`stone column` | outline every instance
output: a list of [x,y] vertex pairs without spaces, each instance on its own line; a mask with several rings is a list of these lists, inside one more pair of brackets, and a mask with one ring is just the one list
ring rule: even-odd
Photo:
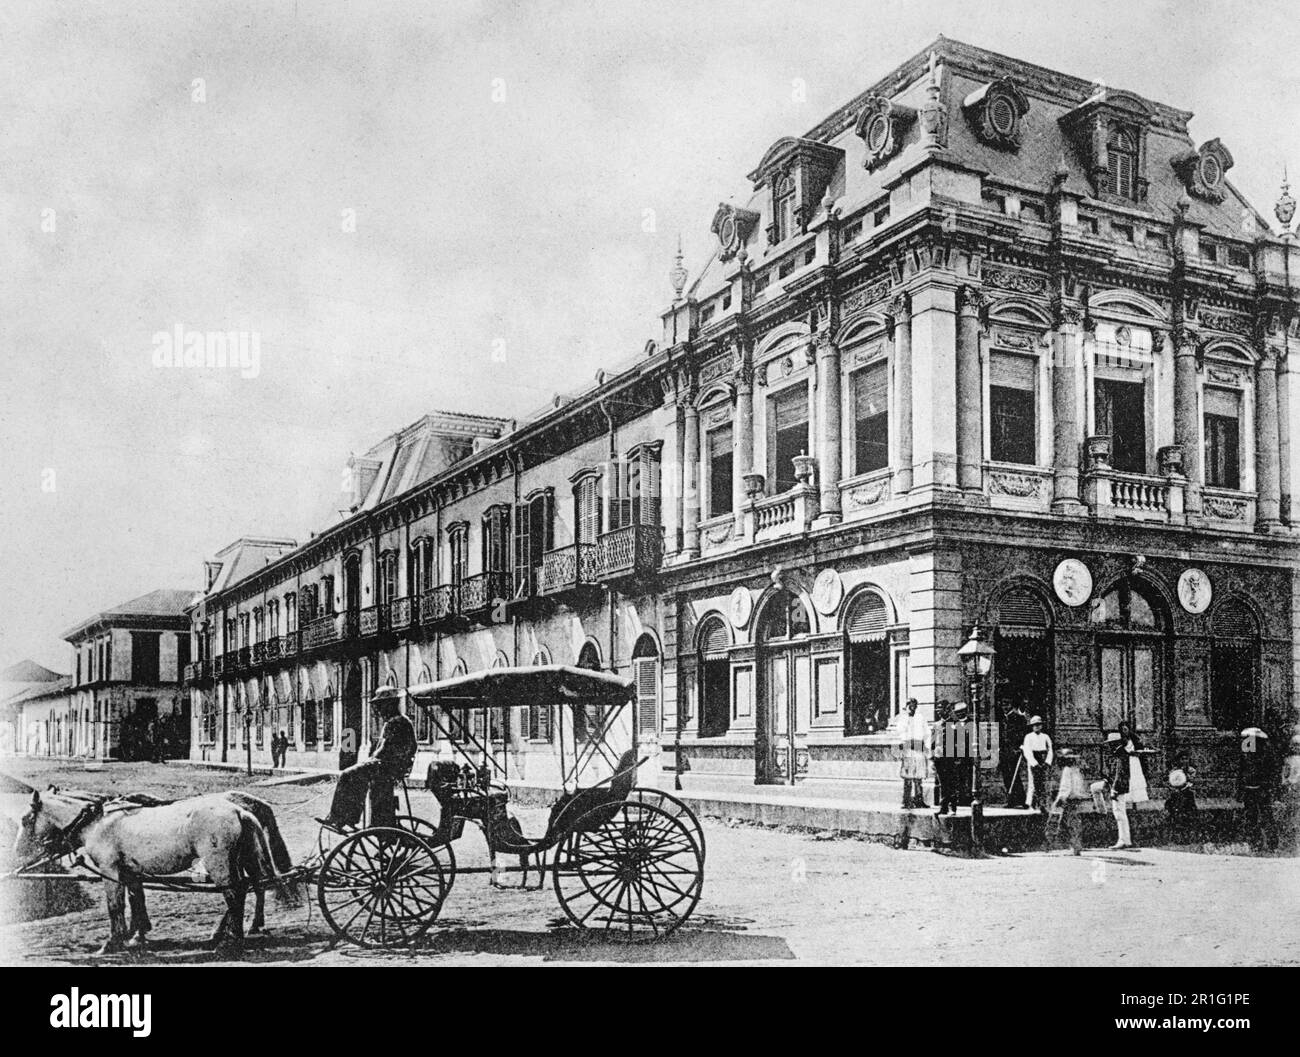
[[841,364],[839,347],[835,345],[829,331],[818,335],[816,348],[817,392],[818,407],[817,425],[818,483],[820,487],[820,513],[831,521],[838,521],[841,513],[840,491],[842,439],[841,417]]
[[1277,398],[1279,445],[1280,519],[1287,524],[1292,524],[1292,468],[1290,431],[1291,417],[1291,372],[1288,365],[1289,355],[1283,355],[1278,358],[1277,377]]
[[982,291],[966,285],[959,290],[959,311],[956,358],[956,406],[957,428],[958,484],[963,490],[982,492],[982,379],[980,357],[980,325],[979,312],[983,302]]
[[1078,419],[1078,383],[1081,316],[1077,309],[1065,308],[1052,335],[1053,365],[1053,418],[1054,474],[1052,508],[1055,513],[1082,514],[1085,510],[1079,500],[1079,454],[1081,445],[1080,426]]
[[1277,379],[1277,351],[1267,346],[1262,349],[1256,376],[1256,405],[1255,410],[1256,444],[1257,522],[1260,528],[1265,530],[1278,525],[1280,516],[1279,441]]
[[1174,333],[1174,436],[1183,453],[1183,471],[1187,479],[1186,509],[1189,514],[1199,513],[1201,508],[1201,452],[1196,383],[1196,334],[1183,330]]
[[911,309],[910,295],[901,292],[891,303],[890,312],[893,322],[893,348],[895,388],[894,413],[896,441],[896,464],[893,479],[893,492],[897,495],[905,494],[911,489],[913,481],[912,390]]
[[682,462],[682,505],[683,549],[687,557],[698,557],[700,552],[700,494],[699,487],[700,445],[699,410],[691,393],[685,407],[684,454]]
[[748,500],[745,490],[744,475],[756,469],[753,465],[753,373],[751,364],[745,363],[738,367],[735,375],[736,403],[733,431],[733,508],[736,531],[742,535],[744,530],[744,510]]

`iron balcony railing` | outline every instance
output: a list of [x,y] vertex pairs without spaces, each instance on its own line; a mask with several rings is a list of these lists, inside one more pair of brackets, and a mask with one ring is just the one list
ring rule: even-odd
[[541,574],[541,595],[554,595],[583,586],[594,585],[598,582],[597,549],[596,544],[576,544],[566,547],[558,548],[544,553]]
[[302,648],[306,650],[315,649],[338,642],[344,637],[345,623],[345,614],[333,614],[312,619],[302,631]]
[[412,617],[413,609],[411,597],[403,597],[390,600],[388,607],[388,613],[389,627],[395,631],[404,629],[412,625]]
[[372,606],[359,610],[359,632],[362,637],[372,637],[378,635],[381,629],[381,606]]
[[598,576],[603,581],[613,580],[625,577],[644,576],[656,573],[660,568],[663,555],[663,530],[659,525],[639,524],[624,527],[601,535],[598,542]]
[[267,650],[267,646],[266,642],[257,642],[252,647],[252,662],[254,666],[260,665],[265,663]]
[[459,613],[466,615],[482,613],[493,608],[497,603],[507,601],[511,596],[510,574],[503,571],[490,571],[472,576],[463,580],[459,587]]
[[226,670],[226,664],[227,654],[222,654],[216,656],[213,660],[213,671],[216,676],[221,676]]
[[249,647],[240,647],[237,653],[236,665],[239,670],[245,670],[249,668],[251,663],[251,651]]
[[454,601],[455,593],[452,585],[441,585],[423,593],[420,597],[420,623],[427,626],[434,626],[454,616]]

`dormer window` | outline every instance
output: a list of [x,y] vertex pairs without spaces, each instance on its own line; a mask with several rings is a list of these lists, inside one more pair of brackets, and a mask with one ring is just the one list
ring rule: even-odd
[[788,239],[795,231],[795,184],[793,179],[788,175],[781,178],[776,184],[774,190],[773,214],[774,220],[773,231],[775,244]]
[[1109,180],[1109,188],[1112,193],[1127,199],[1135,200],[1137,152],[1136,138],[1131,131],[1119,126],[1112,126],[1107,141],[1107,156]]

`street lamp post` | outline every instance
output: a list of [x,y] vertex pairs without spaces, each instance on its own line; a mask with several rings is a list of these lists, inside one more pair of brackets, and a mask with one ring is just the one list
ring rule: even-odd
[[983,847],[983,810],[980,773],[981,759],[981,709],[984,683],[991,672],[996,651],[993,646],[984,640],[980,627],[976,623],[967,642],[959,649],[958,654],[969,683],[974,725],[974,751],[971,792],[971,841],[973,854],[981,854]]

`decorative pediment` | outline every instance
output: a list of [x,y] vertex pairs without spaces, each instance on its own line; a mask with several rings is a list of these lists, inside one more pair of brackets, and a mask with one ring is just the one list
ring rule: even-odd
[[963,100],[962,107],[978,138],[987,144],[1005,149],[1015,149],[1020,145],[1023,118],[1030,106],[1028,98],[1011,77],[1007,76],[993,81],[971,93]]
[[720,247],[720,257],[723,261],[730,260],[748,240],[759,220],[759,214],[750,210],[742,209],[728,203],[720,203],[712,221],[711,230],[719,239]]
[[866,147],[864,166],[871,171],[883,165],[901,150],[903,143],[903,132],[916,121],[917,113],[915,109],[895,103],[883,96],[869,96],[855,122],[855,133],[863,140]]
[[1234,164],[1233,157],[1217,137],[1195,149],[1185,152],[1171,159],[1171,164],[1186,187],[1189,194],[1207,201],[1222,202],[1225,196],[1226,173]]

